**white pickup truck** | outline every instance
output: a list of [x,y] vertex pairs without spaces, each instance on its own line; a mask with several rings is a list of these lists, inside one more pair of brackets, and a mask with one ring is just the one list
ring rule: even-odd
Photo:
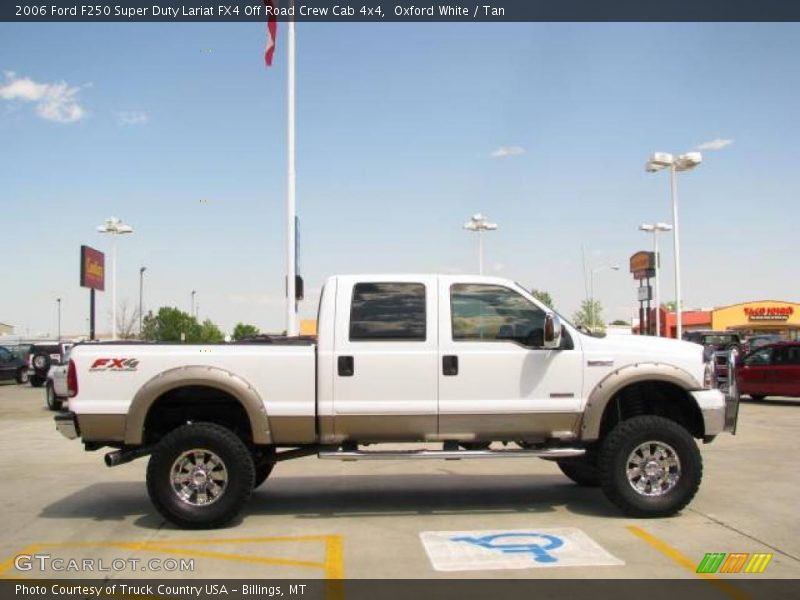
[[[55,416],[58,430],[70,439],[81,437],[88,451],[110,446],[105,463],[111,467],[149,454],[147,489],[156,509],[171,522],[186,528],[220,527],[232,520],[278,461],[311,455],[324,459],[392,459],[541,458],[556,461],[565,475],[582,485],[601,486],[609,499],[630,516],[653,517],[672,515],[690,503],[702,479],[702,461],[695,439],[708,442],[723,431],[734,431],[739,407],[735,381],[724,394],[716,388],[713,363],[699,344],[648,337],[594,337],[565,322],[516,283],[494,277],[435,275],[334,276],[325,283],[319,304],[318,339],[264,338],[233,344],[106,343],[75,346],[68,365],[69,409]],[[419,445],[408,450],[395,449],[405,443]]]

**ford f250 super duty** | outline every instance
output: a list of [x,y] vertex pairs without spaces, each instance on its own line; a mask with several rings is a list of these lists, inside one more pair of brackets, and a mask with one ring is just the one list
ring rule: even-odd
[[[69,439],[81,438],[87,450],[111,447],[104,460],[109,467],[149,455],[147,490],[157,510],[170,521],[185,528],[220,527],[233,519],[279,461],[311,455],[324,459],[392,459],[541,458],[557,462],[564,474],[580,485],[601,486],[607,497],[629,516],[654,517],[672,515],[690,503],[701,481],[702,463],[696,440],[710,441],[723,431],[735,431],[739,401],[734,380],[724,394],[716,388],[713,361],[698,344],[650,337],[594,337],[569,324],[515,283],[494,277],[424,275],[332,276],[321,291],[317,339],[266,337],[233,344],[100,343],[74,346],[68,365],[69,408],[56,416],[57,429]],[[425,444],[408,450],[396,450],[400,443]]]

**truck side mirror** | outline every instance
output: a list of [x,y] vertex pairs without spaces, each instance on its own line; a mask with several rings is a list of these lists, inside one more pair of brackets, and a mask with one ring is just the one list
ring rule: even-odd
[[553,313],[548,313],[545,315],[544,330],[544,349],[559,349],[561,345],[561,341],[562,325],[559,316]]

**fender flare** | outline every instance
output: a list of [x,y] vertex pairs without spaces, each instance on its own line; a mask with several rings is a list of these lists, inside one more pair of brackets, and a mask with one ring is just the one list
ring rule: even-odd
[[264,403],[255,389],[242,378],[229,371],[215,367],[196,365],[179,367],[165,371],[148,380],[138,391],[134,397],[125,420],[124,442],[129,445],[139,445],[143,443],[144,426],[148,412],[157,399],[169,391],[188,386],[203,386],[217,389],[230,395],[238,401],[246,412],[251,428],[254,444],[272,444],[272,439],[268,416]]
[[649,381],[655,381],[671,383],[687,392],[702,389],[702,385],[688,372],[675,366],[662,363],[634,363],[620,368],[607,375],[596,385],[589,395],[580,424],[579,437],[585,441],[594,441],[599,438],[601,422],[607,405],[617,392],[631,384]]

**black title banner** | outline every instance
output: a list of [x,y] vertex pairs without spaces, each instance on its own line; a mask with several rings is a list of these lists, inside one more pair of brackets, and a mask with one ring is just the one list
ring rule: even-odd
[[0,3],[0,22],[162,22],[177,21],[222,22],[263,21],[274,15],[279,21],[338,22],[646,22],[765,22],[800,21],[800,2],[793,0],[531,0],[416,1],[396,0],[387,2],[379,0],[277,0],[265,3],[261,0],[117,0],[84,3],[79,0],[8,0]]

